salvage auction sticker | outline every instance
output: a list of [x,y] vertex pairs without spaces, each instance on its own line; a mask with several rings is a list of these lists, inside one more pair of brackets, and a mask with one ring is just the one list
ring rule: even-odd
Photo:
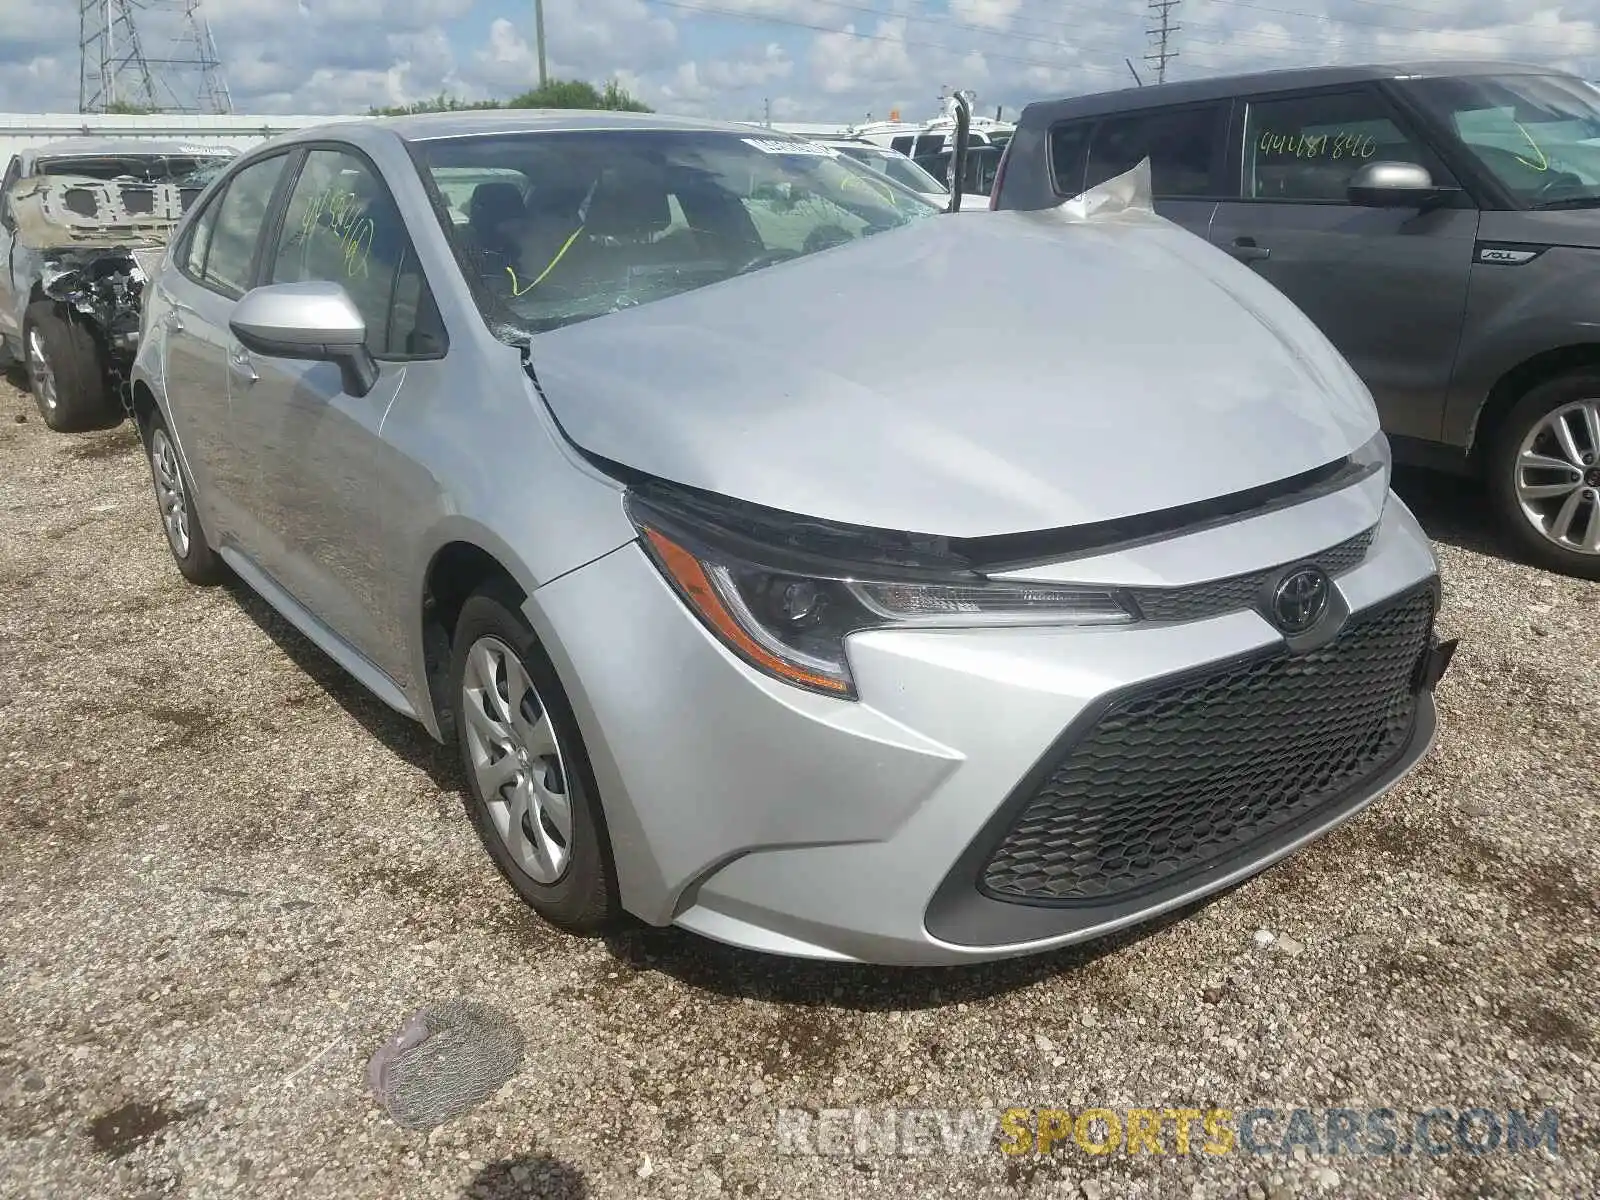
[[813,142],[799,140],[777,139],[745,138],[741,141],[765,153],[777,155],[805,155],[837,158],[839,153],[832,148]]

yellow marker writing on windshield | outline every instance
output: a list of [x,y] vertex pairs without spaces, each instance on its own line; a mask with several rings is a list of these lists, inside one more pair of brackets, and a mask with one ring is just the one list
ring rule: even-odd
[[519,286],[517,275],[513,267],[507,264],[506,269],[511,279],[513,296],[519,297],[539,284],[561,260],[584,229],[583,225],[574,231],[538,277],[524,287]]
[[1548,158],[1533,137],[1521,122],[1514,122],[1517,128],[1539,159],[1538,163],[1531,162],[1518,154],[1514,155],[1518,161],[1534,170],[1542,172],[1550,170],[1550,166]]

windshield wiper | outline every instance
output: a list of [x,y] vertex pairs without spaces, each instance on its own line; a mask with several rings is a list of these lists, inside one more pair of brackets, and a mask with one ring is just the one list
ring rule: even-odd
[[1532,207],[1536,210],[1578,209],[1596,207],[1600,207],[1600,194],[1553,199],[1534,203]]

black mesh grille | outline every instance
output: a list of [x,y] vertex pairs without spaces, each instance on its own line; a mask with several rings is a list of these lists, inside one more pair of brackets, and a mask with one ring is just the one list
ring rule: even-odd
[[[1282,567],[1179,588],[1137,588],[1129,590],[1146,620],[1174,622],[1199,620],[1250,608],[1267,582]],[[1330,576],[1336,577],[1351,570],[1364,559],[1375,534],[1375,527],[1306,560],[1317,564]]]
[[1414,674],[1430,642],[1434,592],[1426,587],[1375,613],[1358,614],[1332,644],[1302,655],[1280,654],[1135,692],[1114,701],[1040,786],[981,873],[981,889],[999,899],[1039,903],[1101,902],[1170,881],[1235,854],[1253,842],[1306,818],[1391,762],[1405,746],[1415,717]]

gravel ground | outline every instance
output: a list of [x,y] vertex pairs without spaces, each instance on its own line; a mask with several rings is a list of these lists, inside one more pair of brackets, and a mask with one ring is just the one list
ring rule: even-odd
[[[70,437],[46,431],[14,376],[0,387],[0,779],[8,796],[1,839],[0,1193],[10,1196],[985,1196],[1590,1196],[1600,1156],[1594,1113],[1600,1094],[1600,890],[1600,589],[1496,558],[1471,489],[1422,479],[1400,484],[1439,541],[1448,586],[1442,632],[1463,642],[1442,692],[1438,750],[1401,788],[1347,827],[1252,882],[1160,927],[1073,952],[982,968],[922,973],[827,967],[738,954],[672,931],[630,930],[604,942],[558,936],[521,908],[493,871],[462,813],[454,765],[419,730],[382,709],[248,592],[189,588],[168,560],[132,429]],[[777,1110],[891,1106],[955,1109],[985,1106],[1344,1107],[1561,1110],[1560,1151],[1358,1157],[1207,1155],[1088,1154],[1072,1144],[1050,1156],[783,1153]],[[420,1004],[457,995],[508,1015],[527,1036],[525,1068],[484,1104],[431,1132],[401,1130],[365,1090],[365,1060]]]

